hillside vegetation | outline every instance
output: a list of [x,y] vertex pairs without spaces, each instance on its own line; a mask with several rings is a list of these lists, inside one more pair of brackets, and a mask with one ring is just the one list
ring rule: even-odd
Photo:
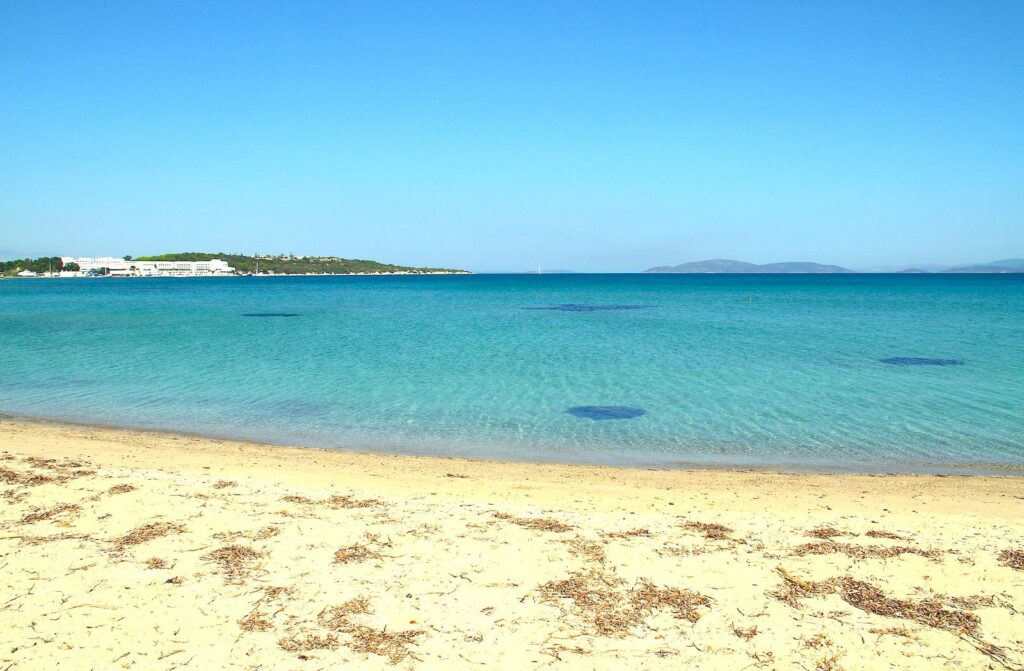
[[235,254],[192,252],[185,252],[150,256],[137,257],[137,261],[203,261],[218,259],[226,261],[240,273],[251,273],[256,271],[258,259],[258,273],[291,274],[350,274],[401,273],[423,274],[436,273],[466,273],[462,270],[441,268],[413,267],[382,263],[370,260],[346,259],[337,257],[251,256]]

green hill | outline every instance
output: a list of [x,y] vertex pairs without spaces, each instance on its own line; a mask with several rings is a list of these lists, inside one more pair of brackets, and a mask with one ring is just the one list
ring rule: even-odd
[[412,267],[381,263],[377,261],[328,257],[261,256],[257,257],[236,254],[188,252],[138,257],[137,261],[204,261],[214,259],[220,259],[228,263],[240,273],[251,273],[256,271],[258,261],[259,274],[360,274],[393,273],[427,274],[436,273],[467,273],[463,270],[440,268]]

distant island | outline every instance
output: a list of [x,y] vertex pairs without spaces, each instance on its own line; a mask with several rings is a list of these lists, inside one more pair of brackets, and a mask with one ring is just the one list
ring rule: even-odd
[[832,265],[826,265],[810,262],[787,262],[763,264],[754,264],[740,261],[723,259],[701,261],[685,263],[674,266],[661,266],[648,269],[644,273],[724,273],[747,274],[788,273],[822,274],[831,273],[849,273],[854,271],[838,266]]
[[1024,273],[1024,259],[1018,258],[1013,259],[1005,259],[988,263],[954,267],[939,271],[947,273]]

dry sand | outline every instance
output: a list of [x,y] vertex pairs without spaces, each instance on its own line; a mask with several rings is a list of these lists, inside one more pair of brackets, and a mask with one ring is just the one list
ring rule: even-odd
[[752,668],[854,669],[1019,668],[1024,664],[1024,565],[1024,495],[1024,478],[786,474],[765,472],[671,471],[481,462],[292,449],[164,434],[6,421],[0,424],[0,669],[363,669],[695,668],[736,670]]

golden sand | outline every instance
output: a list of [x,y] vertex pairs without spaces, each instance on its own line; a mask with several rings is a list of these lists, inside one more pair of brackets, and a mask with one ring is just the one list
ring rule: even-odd
[[1024,478],[786,474],[766,472],[674,471],[485,462],[360,454],[276,447],[165,434],[3,421],[0,431],[0,669],[473,669],[583,668],[588,669],[855,669],[1022,668],[1024,660]]

